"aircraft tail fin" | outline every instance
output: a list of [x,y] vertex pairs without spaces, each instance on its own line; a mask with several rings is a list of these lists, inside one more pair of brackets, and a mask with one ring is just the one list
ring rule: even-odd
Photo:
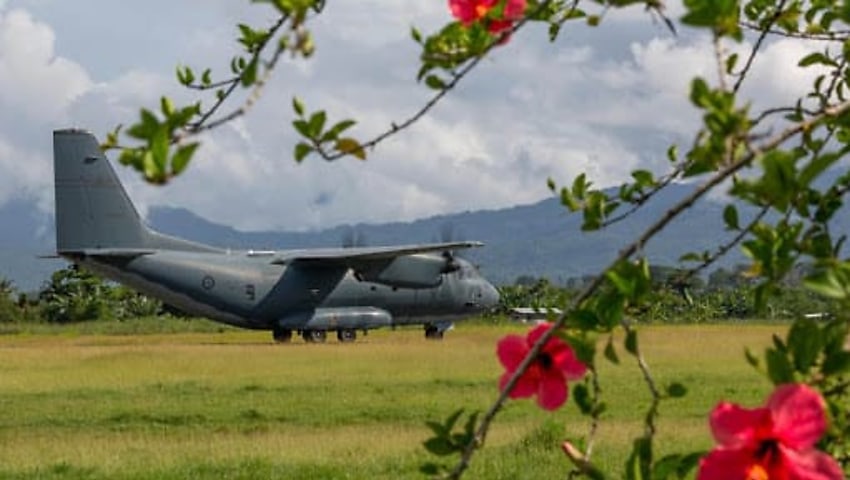
[[143,222],[94,136],[90,132],[74,129],[54,130],[54,157],[56,240],[58,253],[70,253],[98,249],[124,249],[157,248],[196,251],[212,251],[217,249],[160,234],[149,229]]

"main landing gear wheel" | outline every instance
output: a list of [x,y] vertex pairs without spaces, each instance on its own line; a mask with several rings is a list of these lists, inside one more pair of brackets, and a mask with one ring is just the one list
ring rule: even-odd
[[276,343],[289,343],[292,338],[292,330],[286,329],[275,328],[272,332],[273,338]]
[[443,339],[443,332],[438,329],[437,327],[433,326],[426,326],[425,331],[425,338],[431,340],[439,340]]
[[324,343],[326,340],[326,336],[327,332],[324,330],[306,330],[302,332],[302,336],[306,342],[311,343]]
[[356,341],[356,331],[353,329],[342,329],[337,331],[337,337],[339,341],[343,343],[348,343]]

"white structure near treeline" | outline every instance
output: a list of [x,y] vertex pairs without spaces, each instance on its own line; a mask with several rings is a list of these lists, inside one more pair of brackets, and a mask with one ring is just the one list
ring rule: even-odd
[[554,317],[560,316],[563,313],[561,309],[554,307],[515,307],[510,309],[509,313],[512,320],[523,322],[544,321]]

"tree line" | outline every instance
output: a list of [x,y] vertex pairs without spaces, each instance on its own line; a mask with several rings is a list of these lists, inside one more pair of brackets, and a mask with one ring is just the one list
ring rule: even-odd
[[162,315],[168,310],[160,301],[150,298],[121,285],[106,281],[94,274],[75,265],[71,265],[65,268],[55,271],[38,292],[34,293],[19,292],[8,279],[0,279],[0,323],[33,322],[44,322],[58,324],[63,324],[90,321],[121,320],[132,318]]
[[[674,267],[652,266],[653,290],[652,299],[643,310],[633,312],[640,321],[662,323],[684,323],[756,318],[772,320],[793,320],[807,314],[835,315],[839,305],[803,287],[801,280],[807,269],[802,266],[796,275],[790,275],[782,291],[770,299],[765,308],[758,309],[752,297],[753,280],[749,277],[746,266],[741,265],[728,269],[719,267],[704,279],[698,276],[684,278],[687,272]],[[182,314],[171,307],[121,285],[106,280],[74,264],[53,273],[37,293],[19,292],[8,279],[0,279],[0,323],[40,322],[58,324],[92,321],[119,321],[132,318]],[[513,284],[499,287],[501,298],[499,306],[488,318],[501,319],[515,307],[561,307],[567,304],[589,280],[582,277],[569,278],[562,286],[545,279],[522,274]]]
[[[698,276],[689,276],[689,271],[671,266],[654,266],[650,267],[653,286],[650,301],[641,309],[631,312],[638,321],[652,323],[691,323],[758,318],[768,320],[794,320],[810,313],[820,317],[834,317],[838,312],[839,304],[804,287],[802,280],[812,267],[801,265],[785,279],[783,287],[761,308],[754,300],[753,288],[756,284],[747,265],[737,265],[730,268],[719,268],[711,272],[705,279]],[[495,316],[505,316],[516,307],[561,307],[567,304],[593,277],[574,277],[559,285],[545,278],[522,275],[515,280],[514,284],[500,287],[500,304]]]

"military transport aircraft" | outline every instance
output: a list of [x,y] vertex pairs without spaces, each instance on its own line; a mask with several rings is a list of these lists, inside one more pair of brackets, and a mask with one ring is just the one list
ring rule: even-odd
[[441,338],[452,322],[485,311],[498,303],[499,293],[469,262],[457,257],[452,251],[483,245],[478,242],[452,242],[417,245],[265,251],[230,251],[158,233],[144,224],[93,135],[83,130],[67,129],[54,131],[54,152],[57,254],[105,277],[127,285],[186,312],[243,328],[272,330],[274,340],[287,343],[296,331],[308,342],[325,342],[328,331],[334,331],[341,342],[355,341],[356,332],[387,326],[424,324],[426,338]]

